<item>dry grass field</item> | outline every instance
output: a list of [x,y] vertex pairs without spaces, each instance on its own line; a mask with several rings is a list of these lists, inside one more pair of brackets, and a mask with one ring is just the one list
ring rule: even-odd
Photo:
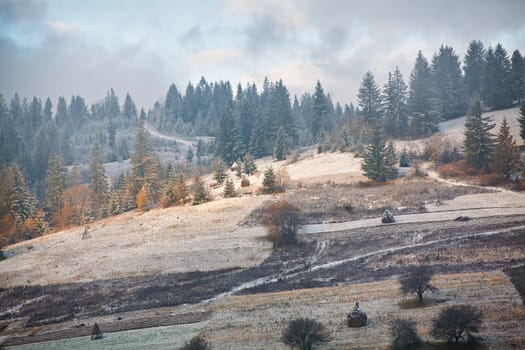
[[[16,349],[74,349],[97,348],[124,349],[174,349],[195,334],[202,334],[218,349],[286,349],[279,339],[283,328],[290,319],[303,316],[312,317],[324,323],[330,331],[331,341],[319,349],[389,349],[389,322],[396,316],[416,321],[419,334],[429,343],[432,320],[443,307],[462,304],[474,305],[483,311],[484,322],[480,333],[484,349],[525,349],[525,311],[520,294],[525,295],[522,270],[525,263],[525,193],[477,186],[442,179],[434,172],[428,171],[429,177],[407,177],[382,185],[366,183],[360,169],[361,160],[348,153],[317,153],[312,149],[301,154],[296,162],[262,159],[257,162],[259,171],[250,178],[251,186],[243,189],[240,198],[222,199],[222,188],[212,189],[213,201],[206,204],[128,213],[13,245],[5,249],[8,258],[0,262],[0,344]],[[273,251],[260,220],[265,205],[284,198],[299,207],[304,217],[299,246]],[[440,291],[424,295],[428,302],[422,307],[413,307],[413,296],[399,295],[397,278],[411,265],[428,264],[435,274],[433,281]],[[287,169],[291,182],[286,193],[275,195],[257,195],[264,170],[270,166]],[[360,329],[348,329],[344,319],[358,301],[369,316],[369,325]],[[90,342],[86,336],[95,320],[106,328],[104,342]],[[381,216],[386,208],[396,216],[396,224],[382,225]],[[457,132],[462,124],[449,122],[442,125],[442,131]],[[514,116],[515,110],[499,111],[497,117]],[[469,216],[468,222],[454,221],[459,216]],[[88,238],[81,239],[86,229]]]

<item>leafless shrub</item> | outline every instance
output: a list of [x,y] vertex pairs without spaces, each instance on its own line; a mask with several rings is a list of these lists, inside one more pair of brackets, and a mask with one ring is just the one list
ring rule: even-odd
[[324,326],[319,322],[309,318],[298,318],[289,322],[282,335],[282,339],[283,343],[293,349],[297,347],[300,350],[311,350],[314,344],[324,343],[329,341],[329,336]]
[[479,332],[479,328],[482,322],[482,314],[477,308],[467,305],[458,305],[443,309],[433,323],[433,328],[431,334],[434,338],[446,340],[448,342],[453,342],[458,343],[462,341],[471,342],[475,342],[479,339],[474,334]]
[[297,232],[301,224],[301,216],[298,208],[286,201],[280,201],[267,207],[263,219],[263,225],[267,227],[268,231],[267,237],[273,244],[274,248],[285,245],[293,245],[297,244]]

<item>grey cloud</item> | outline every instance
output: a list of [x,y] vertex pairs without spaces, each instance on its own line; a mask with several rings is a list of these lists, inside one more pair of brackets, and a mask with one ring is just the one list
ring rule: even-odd
[[0,0],[0,23],[7,24],[25,25],[41,21],[45,15],[47,7],[45,1],[37,0]]
[[202,39],[202,35],[201,30],[199,26],[194,26],[187,31],[179,38],[179,42],[185,45],[192,44],[198,44]]
[[286,33],[285,29],[274,19],[266,14],[261,16],[256,16],[251,25],[246,29],[245,46],[249,53],[254,54],[261,54],[268,50],[272,50],[283,45],[285,41]]

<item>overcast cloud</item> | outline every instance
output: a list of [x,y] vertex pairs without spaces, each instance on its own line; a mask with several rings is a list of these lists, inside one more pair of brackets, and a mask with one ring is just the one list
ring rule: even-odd
[[139,106],[150,108],[156,100],[164,96],[170,83],[175,83],[183,91],[188,81],[197,82],[202,75],[209,81],[230,80],[232,84],[254,82],[260,86],[265,76],[272,80],[282,79],[294,95],[313,90],[318,78],[334,99],[343,103],[354,101],[361,78],[370,69],[382,86],[388,73],[398,65],[407,79],[419,48],[429,60],[441,44],[451,45],[462,58],[469,42],[477,38],[487,46],[501,42],[510,54],[516,48],[525,54],[525,0],[404,1],[384,0],[353,1],[343,0],[306,1],[302,0],[146,1],[116,1],[0,0],[0,93],[9,98],[16,92],[23,96],[51,97],[55,105],[58,96],[82,95],[90,102],[103,98],[108,88],[114,88],[122,102],[126,93],[130,93]]

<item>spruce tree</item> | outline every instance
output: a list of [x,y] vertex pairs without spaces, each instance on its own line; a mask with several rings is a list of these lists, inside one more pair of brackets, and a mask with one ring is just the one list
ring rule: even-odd
[[361,108],[364,119],[370,126],[374,126],[380,121],[381,117],[381,97],[379,88],[376,83],[373,74],[368,70],[363,78],[363,79],[359,88],[358,95],[358,103]]
[[193,203],[191,204],[196,205],[201,204],[209,201],[211,198],[210,194],[209,194],[204,185],[204,182],[201,177],[198,171],[195,171],[195,172],[192,179],[192,184],[191,188],[193,193]]
[[186,161],[189,163],[191,163],[193,159],[193,155],[194,156],[192,147],[190,146],[187,151],[186,156]]
[[66,187],[66,169],[64,165],[64,160],[58,155],[54,155],[49,158],[48,165],[46,184],[47,188],[46,193],[47,202],[46,200],[46,208],[48,213],[50,217],[54,215],[60,208],[60,198],[62,194]]
[[313,98],[313,102],[312,113],[313,111],[311,126],[311,131],[312,137],[315,141],[317,139],[327,117],[328,112],[328,108],[323,88],[320,82],[321,81],[317,81]]
[[476,96],[481,97],[482,79],[485,61],[485,52],[483,42],[474,40],[470,42],[464,58],[464,79],[467,98],[470,98]]
[[343,127],[340,137],[339,144],[339,148],[340,152],[345,152],[349,150],[350,150],[353,145],[353,141],[351,136],[349,132],[347,131],[346,127]]
[[374,181],[383,182],[395,178],[397,175],[397,170],[395,167],[396,162],[394,150],[390,143],[388,147],[385,145],[384,134],[380,128],[375,128],[365,154],[362,166],[362,169],[365,176]]
[[256,172],[257,168],[255,164],[255,162],[251,154],[246,154],[243,161],[243,172],[248,175],[252,175]]
[[482,169],[488,172],[491,161],[494,148],[494,144],[493,135],[489,132],[496,126],[490,122],[493,121],[488,117],[482,117],[482,105],[480,99],[474,98],[470,104],[469,115],[465,123],[465,138],[463,147],[468,163],[478,169]]
[[511,87],[512,99],[520,103],[523,101],[525,94],[525,63],[520,51],[516,49],[512,54],[511,63]]
[[449,119],[463,115],[466,109],[464,93],[463,92],[463,79],[461,71],[459,58],[451,47],[442,45],[437,54],[433,55],[431,73],[433,88],[435,93],[438,106],[438,111],[441,117],[445,119]]
[[287,145],[285,132],[283,127],[280,127],[277,133],[274,150],[274,158],[279,161],[282,160],[286,159],[287,153]]
[[506,119],[504,118],[496,138],[495,143],[494,154],[492,162],[492,169],[495,173],[503,176],[506,178],[510,178],[510,176],[518,170],[519,158],[519,149],[510,132],[510,129]]
[[138,130],[137,133],[134,146],[134,151],[131,160],[131,177],[133,178],[134,184],[133,192],[136,196],[140,190],[147,184],[147,188],[153,200],[156,201],[159,193],[159,177],[160,163],[153,149],[147,130],[141,125]]
[[93,196],[92,197],[91,204],[93,212],[97,218],[104,217],[107,213],[108,197],[109,199],[107,180],[105,175],[103,155],[98,143],[95,143],[92,151],[91,162],[89,166],[89,188],[92,192]]
[[216,155],[220,157],[226,164],[231,165],[234,161],[242,156],[241,143],[241,136],[239,132],[237,123],[229,106],[225,111],[220,119],[216,142]]
[[236,191],[232,180],[228,178],[225,182],[224,190],[223,194],[224,198],[228,198],[237,197],[237,193]]
[[219,159],[217,159],[213,162],[212,166],[213,174],[213,178],[217,183],[222,184],[226,178],[226,174],[225,165],[223,161]]
[[406,103],[407,99],[407,86],[404,81],[401,72],[397,66],[393,74],[389,72],[388,76],[388,80],[383,89],[383,104],[382,108],[384,117],[383,127],[386,133],[390,135],[402,135],[408,133],[408,124],[407,107]]
[[427,60],[419,50],[415,64],[410,76],[408,104],[411,117],[411,131],[413,135],[428,135],[438,130],[438,123],[439,119],[434,108],[432,87],[431,80],[431,72]]
[[499,42],[494,49],[490,47],[487,51],[485,68],[483,76],[482,90],[483,102],[494,109],[500,109],[509,107],[512,103],[511,84],[511,64],[507,52]]
[[399,166],[402,167],[409,167],[411,162],[410,159],[410,158],[406,149],[406,147],[404,147],[401,153],[399,162]]
[[123,116],[125,117],[126,121],[132,125],[136,125],[138,122],[138,118],[136,106],[131,97],[128,92],[128,94],[126,94],[125,100],[123,108]]
[[274,172],[273,167],[270,166],[264,173],[263,186],[263,193],[268,194],[275,193],[277,190],[276,176]]
[[14,165],[10,166],[12,179],[12,186],[9,199],[8,198],[10,216],[11,216],[18,230],[20,230],[23,222],[32,216],[35,210],[35,201],[32,194],[26,184],[23,174],[15,163]]
[[518,121],[520,125],[520,135],[524,143],[525,143],[525,102],[524,100],[521,104],[520,111],[520,116],[518,117]]

